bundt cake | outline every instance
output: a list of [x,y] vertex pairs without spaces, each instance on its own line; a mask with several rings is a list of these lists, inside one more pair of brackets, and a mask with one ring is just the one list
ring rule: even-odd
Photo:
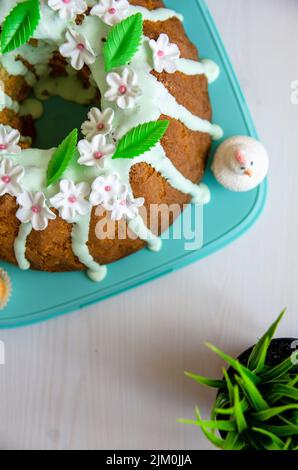
[[[210,197],[208,188],[201,184],[212,140],[222,138],[222,128],[211,123],[212,114],[207,85],[217,78],[219,71],[217,65],[208,60],[199,61],[197,49],[186,36],[180,14],[165,8],[162,0],[25,0],[21,1],[1,0],[0,9],[1,38],[0,81],[0,259],[17,264],[22,269],[34,269],[54,272],[63,271],[86,270],[91,279],[98,281],[105,277],[106,265],[145,247],[157,251],[161,248],[160,232],[164,229],[156,211],[152,221],[153,208],[161,205],[182,207],[187,203],[206,204]],[[57,94],[79,103],[89,103],[91,107],[82,126],[79,141],[77,128],[68,134],[58,148],[43,150],[34,148],[35,121],[42,113],[41,100]]]

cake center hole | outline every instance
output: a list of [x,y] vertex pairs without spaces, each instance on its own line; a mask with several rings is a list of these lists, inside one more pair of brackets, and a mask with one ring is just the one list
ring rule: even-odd
[[[36,98],[43,104],[43,113],[41,117],[35,121],[36,132],[36,136],[33,142],[33,146],[42,149],[49,149],[53,147],[57,147],[70,132],[76,127],[79,131],[79,139],[85,138],[80,131],[83,122],[88,119],[87,115],[91,107],[99,107],[99,103],[97,97],[97,91],[94,87],[88,86],[75,76],[62,76],[55,78],[47,77],[39,81],[32,92],[32,97]],[[98,154],[95,158],[101,158]]]

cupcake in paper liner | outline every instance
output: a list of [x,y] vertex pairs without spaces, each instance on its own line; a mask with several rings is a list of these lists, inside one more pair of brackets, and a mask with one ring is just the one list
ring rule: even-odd
[[4,270],[0,268],[0,310],[4,309],[6,306],[10,298],[12,288],[10,279],[8,275]]

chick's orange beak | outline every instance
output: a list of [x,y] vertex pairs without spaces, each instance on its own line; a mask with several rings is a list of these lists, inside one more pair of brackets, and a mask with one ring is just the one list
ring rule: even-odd
[[251,169],[247,169],[244,171],[244,175],[246,175],[250,177],[252,177],[253,173]]

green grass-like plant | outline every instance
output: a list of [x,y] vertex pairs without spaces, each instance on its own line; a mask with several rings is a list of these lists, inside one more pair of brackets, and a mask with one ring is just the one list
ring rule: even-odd
[[196,420],[178,420],[181,422],[199,426],[208,440],[222,450],[298,450],[298,374],[296,362],[292,355],[276,366],[272,367],[266,364],[268,349],[277,328],[285,312],[283,311],[253,349],[246,364],[242,364],[239,360],[229,356],[211,344],[206,345],[229,365],[229,370],[223,369],[223,380],[210,379],[187,372],[186,375],[200,384],[219,389],[219,392],[212,410],[210,420],[202,420],[199,408],[196,408]]

